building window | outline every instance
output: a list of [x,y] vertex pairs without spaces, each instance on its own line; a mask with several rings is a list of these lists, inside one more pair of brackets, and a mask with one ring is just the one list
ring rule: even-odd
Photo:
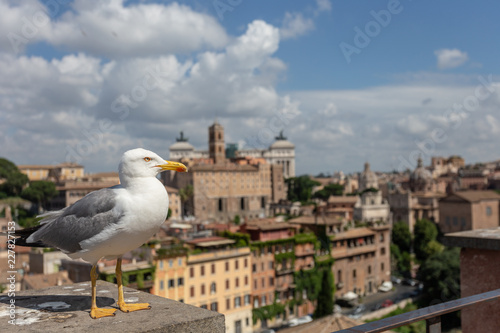
[[180,277],[182,278],[178,278],[178,286],[183,286],[184,284],[184,278]]
[[249,326],[249,319],[247,316],[246,321],[246,326]]
[[381,248],[381,255],[385,255],[385,248]]
[[384,235],[382,232],[380,235],[380,242],[383,242],[384,240]]
[[381,269],[383,272],[385,268],[384,263],[381,263]]
[[203,276],[205,275],[205,268],[203,264],[200,268],[200,275]]
[[211,274],[215,274],[215,264],[211,264]]
[[244,267],[247,268],[248,266],[248,260],[246,257],[244,260]]
[[194,297],[195,296],[195,292],[194,287],[191,287],[190,290],[190,297]]
[[371,265],[369,265],[368,268],[368,274],[371,274]]
[[218,208],[219,212],[222,212],[223,210],[223,202],[222,198],[219,198],[218,203]]
[[193,278],[194,276],[194,267],[191,267],[190,270],[190,278]]
[[178,266],[182,266],[182,258],[179,258],[178,261]]
[[211,285],[210,290],[211,294],[217,293],[216,292],[216,284],[214,281]]
[[230,308],[230,299],[226,299],[226,309],[229,310]]
[[160,282],[160,290],[164,290],[164,282],[162,279]]
[[238,276],[235,280],[235,287],[238,288],[239,286],[239,280]]
[[168,288],[174,288],[175,286],[175,280],[173,279],[169,279],[168,284]]
[[354,268],[353,273],[353,278],[356,278],[356,271]]
[[248,294],[244,296],[244,305],[249,305],[250,303],[250,294],[249,296]]
[[163,260],[160,260],[159,266],[160,270],[162,270],[164,266]]
[[261,200],[261,207],[263,210],[266,206],[266,202],[265,197],[262,197]]
[[201,295],[205,295],[205,286],[203,283],[201,286]]
[[266,305],[266,301],[267,301],[265,294],[263,297],[262,295],[261,302],[261,306],[265,306]]
[[207,309],[207,305],[205,304],[204,304],[200,306],[200,308],[205,309]]
[[269,284],[270,286],[274,286],[274,279],[275,278],[271,277],[269,279]]
[[241,210],[245,210],[245,200],[246,199],[242,198],[240,200],[240,208]]
[[169,261],[169,266],[170,268],[173,267],[173,261],[171,258]]
[[263,277],[261,281],[262,283],[262,288],[266,287],[265,286],[265,278]]
[[248,276],[245,276],[244,282],[245,280],[245,286],[248,285]]
[[254,289],[257,289],[258,287],[257,283],[257,279],[254,279]]
[[212,311],[218,311],[218,306],[217,302],[213,302],[212,304],[211,302],[210,309]]
[[226,261],[225,264],[225,270],[226,272],[229,271],[229,262]]
[[492,210],[490,206],[487,206],[486,209],[486,214],[487,216],[491,216],[492,214]]
[[256,270],[256,264],[252,264],[252,272],[254,272],[255,274]]
[[238,270],[239,268],[239,261],[237,258],[235,261],[235,270]]
[[269,269],[274,269],[274,263],[275,262],[271,261],[269,263]]
[[239,308],[241,305],[241,297],[237,296],[239,297],[235,297],[234,301],[235,305],[235,308]]
[[225,283],[226,287],[226,290],[230,288],[230,284],[229,279],[226,279],[226,285]]
[[338,270],[337,275],[337,279],[340,284],[342,281],[342,271],[340,270]]

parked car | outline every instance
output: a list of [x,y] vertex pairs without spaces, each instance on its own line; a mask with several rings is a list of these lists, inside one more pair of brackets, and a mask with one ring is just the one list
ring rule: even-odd
[[407,285],[412,286],[412,287],[417,285],[418,282],[416,280],[409,278],[405,279],[404,279],[403,283]]
[[288,325],[290,327],[292,327],[307,323],[311,322],[313,320],[311,316],[307,315],[302,317],[297,318],[293,318],[289,320]]
[[384,307],[388,307],[394,304],[394,302],[390,299],[386,299],[381,305],[381,307],[386,308]]
[[382,283],[382,284],[378,289],[379,291],[384,292],[388,292],[392,290],[393,289],[393,285],[392,282],[388,281],[386,281]]
[[362,304],[358,306],[354,309],[353,314],[360,314],[364,312],[365,310],[366,312],[366,306]]
[[402,279],[398,277],[394,276],[391,276],[391,282],[394,284],[398,284],[399,286],[402,282]]

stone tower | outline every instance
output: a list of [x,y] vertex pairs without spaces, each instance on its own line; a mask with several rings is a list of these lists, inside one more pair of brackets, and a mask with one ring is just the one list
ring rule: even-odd
[[209,127],[209,157],[213,159],[215,164],[223,164],[225,161],[225,147],[224,134],[224,130],[223,126],[219,124],[216,119],[213,125]]

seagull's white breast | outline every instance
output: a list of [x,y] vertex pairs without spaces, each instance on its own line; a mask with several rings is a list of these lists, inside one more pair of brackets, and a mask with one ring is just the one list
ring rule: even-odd
[[120,256],[127,252],[137,248],[149,240],[159,229],[166,219],[168,212],[168,206],[169,202],[167,193],[160,181],[152,177],[135,179],[125,188],[117,188],[116,204],[115,209],[117,214],[122,215],[121,219],[116,223],[107,228],[97,235],[80,243],[83,250],[72,255],[72,257],[81,258],[90,262],[95,262],[104,257],[112,258]]

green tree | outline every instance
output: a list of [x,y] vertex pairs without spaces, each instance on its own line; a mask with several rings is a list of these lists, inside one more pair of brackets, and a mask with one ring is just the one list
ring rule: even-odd
[[288,187],[287,198],[291,201],[295,201],[306,202],[311,200],[312,190],[314,186],[320,185],[320,183],[311,179],[308,175],[304,175],[297,177],[291,177],[285,180]]
[[429,244],[437,239],[438,231],[436,225],[432,222],[426,219],[422,219],[417,221],[414,228],[414,250],[416,258],[423,263],[427,259],[432,252],[429,248]]
[[[460,297],[460,248],[447,248],[443,251],[432,255],[419,267],[418,278],[424,285],[423,294],[421,300],[423,307],[453,300]],[[450,314],[450,316],[441,322],[449,327],[460,323],[457,313]]]
[[29,180],[27,176],[19,171],[16,165],[10,161],[4,158],[0,158],[0,179],[4,179],[4,182],[0,186],[0,192],[5,193],[2,195],[0,197],[15,196],[19,196],[23,188],[28,182]]
[[194,193],[194,190],[192,185],[189,184],[179,190],[179,195],[182,206],[182,211],[184,216],[185,215],[190,211],[188,203],[189,201],[192,197]]
[[34,181],[30,182],[29,186],[24,189],[21,193],[21,197],[34,203],[38,205],[38,207],[46,208],[47,203],[54,197],[57,196],[58,192],[54,183],[49,181]]
[[331,196],[342,196],[343,194],[344,189],[343,185],[337,184],[328,184],[330,185],[326,185],[323,189],[316,192],[313,195],[314,198],[318,198],[323,200],[327,200]]
[[333,286],[334,282],[332,273],[330,269],[322,269],[322,277],[321,288],[318,297],[317,301],[317,305],[314,313],[314,317],[317,318],[329,315],[333,313]]
[[234,224],[236,225],[240,225],[241,221],[241,219],[239,215],[235,215],[234,220]]
[[411,233],[408,226],[405,222],[401,221],[394,224],[392,231],[392,242],[398,247],[401,252],[406,252],[411,253],[411,244],[412,238]]

